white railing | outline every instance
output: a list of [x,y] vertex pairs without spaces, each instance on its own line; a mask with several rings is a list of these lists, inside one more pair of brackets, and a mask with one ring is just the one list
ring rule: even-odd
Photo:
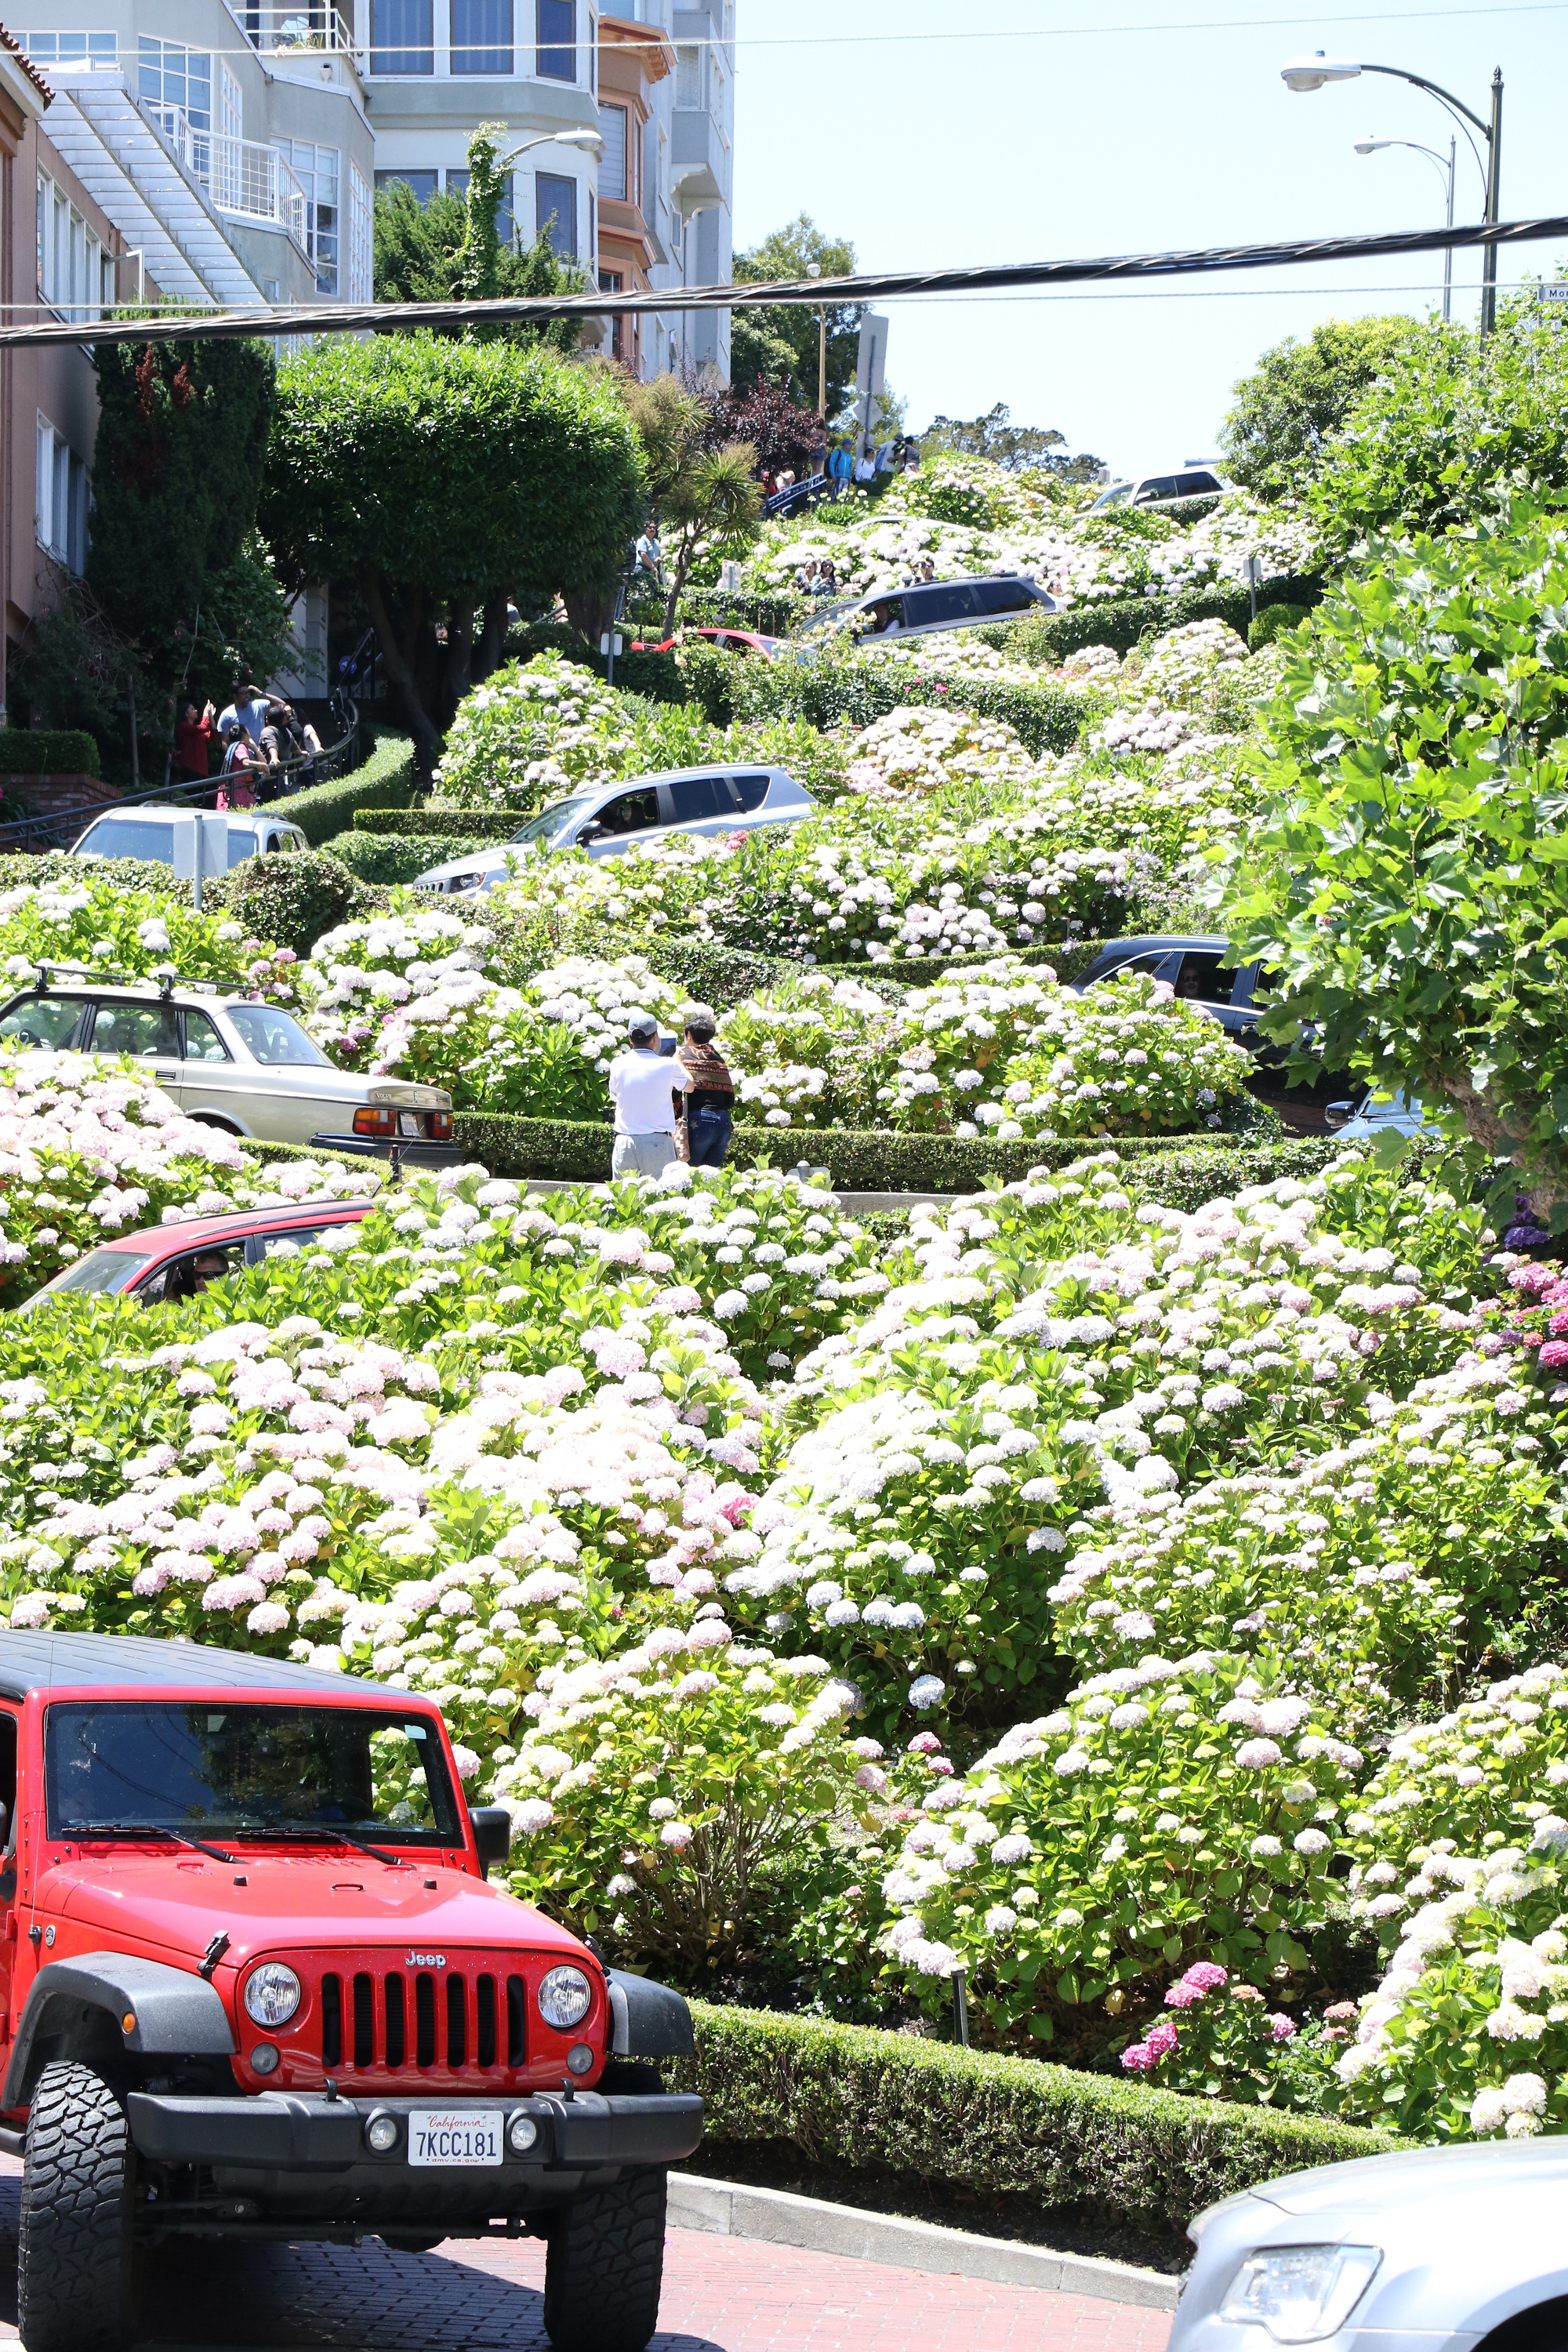
[[191,177],[205,188],[218,213],[282,226],[309,259],[309,219],[305,192],[289,163],[272,146],[193,128],[182,108],[150,104],[145,110]]
[[230,0],[230,13],[252,47],[264,54],[285,54],[311,51],[353,55],[352,22],[329,0],[257,0],[257,5],[247,5],[247,0]]

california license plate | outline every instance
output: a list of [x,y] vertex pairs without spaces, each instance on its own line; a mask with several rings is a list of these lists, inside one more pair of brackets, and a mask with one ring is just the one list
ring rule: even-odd
[[409,2163],[415,2167],[444,2168],[500,2165],[502,2160],[502,2114],[499,2111],[469,2111],[416,2110],[409,2116]]

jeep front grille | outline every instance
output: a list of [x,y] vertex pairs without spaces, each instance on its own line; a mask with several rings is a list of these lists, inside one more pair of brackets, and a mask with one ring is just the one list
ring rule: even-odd
[[528,2064],[528,1987],[521,1974],[461,1970],[392,1970],[358,1969],[349,1977],[328,1971],[321,1977],[320,1990],[321,2057],[326,2072],[350,2065],[355,2074],[404,2071],[459,2073],[468,2068],[521,2070]]

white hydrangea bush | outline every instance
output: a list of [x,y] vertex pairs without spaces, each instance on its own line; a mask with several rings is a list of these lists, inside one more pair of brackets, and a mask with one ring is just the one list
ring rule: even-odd
[[958,709],[912,706],[898,708],[866,729],[857,740],[847,779],[851,791],[870,798],[888,798],[953,786],[1006,787],[1027,784],[1035,772],[1035,762],[1010,725]]
[[440,804],[525,814],[576,789],[593,789],[629,771],[636,758],[637,734],[626,705],[590,669],[548,653],[523,663],[507,665],[464,698],[453,720],[433,780]]
[[1325,1918],[1336,1887],[1331,1871],[1363,1759],[1322,1710],[1288,1687],[1268,1691],[1225,1656],[1197,1652],[1177,1662],[1157,1656],[1083,1684],[1053,1713],[1016,1725],[966,1770],[931,1793],[882,1885],[898,1916],[886,1938],[914,2000],[933,2015],[949,2004],[952,1971],[963,1968],[970,2001],[996,2039],[1021,2028],[1037,2040],[1077,2038],[1091,2008],[1131,2025],[1158,2003],[1166,1985],[1200,1957],[1283,1996],[1302,1987],[1310,1960],[1302,1938]]

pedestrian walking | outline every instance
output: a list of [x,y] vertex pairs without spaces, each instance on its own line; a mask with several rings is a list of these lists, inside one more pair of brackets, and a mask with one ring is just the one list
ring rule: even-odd
[[692,1003],[681,1014],[683,1040],[675,1058],[688,1076],[689,1088],[684,1099],[686,1157],[692,1167],[722,1167],[731,1136],[734,1095],[732,1077],[713,1042],[717,1019],[707,1005]]
[[615,1176],[658,1176],[677,1159],[674,1095],[687,1092],[692,1081],[680,1063],[660,1052],[658,1025],[651,1014],[635,1011],[627,1020],[628,1046],[611,1062],[608,1082],[615,1119],[612,1167]]

